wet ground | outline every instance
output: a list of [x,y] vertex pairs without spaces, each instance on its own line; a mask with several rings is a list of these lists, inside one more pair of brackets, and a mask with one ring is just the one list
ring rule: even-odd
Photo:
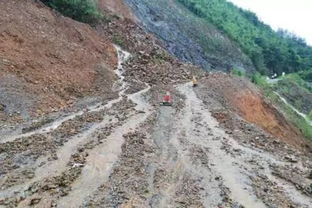
[[0,207],[124,207],[224,207],[244,207],[248,208],[277,207],[298,207],[307,208],[312,207],[312,190],[311,160],[306,158],[290,149],[281,149],[275,152],[270,149],[244,143],[244,134],[239,137],[222,125],[212,116],[213,102],[208,103],[201,100],[200,95],[189,83],[176,85],[172,90],[175,97],[173,106],[158,106],[158,99],[154,95],[163,90],[155,86],[151,87],[147,84],[141,83],[142,90],[127,94],[131,86],[124,80],[122,64],[129,58],[129,54],[117,47],[119,58],[119,66],[115,73],[120,77],[113,89],[119,94],[118,98],[91,106],[86,109],[69,114],[53,120],[34,130],[30,130],[26,133],[11,133],[3,136],[0,142]]

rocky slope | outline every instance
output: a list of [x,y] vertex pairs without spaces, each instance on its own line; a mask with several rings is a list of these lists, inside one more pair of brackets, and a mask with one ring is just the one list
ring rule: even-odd
[[184,61],[190,62],[207,70],[214,70],[212,69],[227,71],[233,68],[239,68],[248,71],[253,71],[254,69],[253,65],[247,56],[241,51],[237,45],[221,32],[212,25],[209,25],[201,19],[197,17],[174,0],[125,0],[140,22],[147,30],[155,34],[162,42],[169,52]]

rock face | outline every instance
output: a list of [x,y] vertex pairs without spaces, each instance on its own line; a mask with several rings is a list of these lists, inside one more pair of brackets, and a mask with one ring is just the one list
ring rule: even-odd
[[22,5],[19,1],[11,0],[13,1],[0,1],[0,8],[1,11],[0,20],[0,97],[2,104],[7,106],[8,113],[20,113],[24,118],[28,116],[28,110],[36,114],[38,109],[42,112],[49,112],[66,106],[67,102],[77,97],[87,94],[93,87],[100,75],[105,75],[104,84],[109,90],[113,75],[109,75],[111,70],[117,62],[115,51],[111,43],[106,40],[105,37],[100,37],[93,31],[91,27],[61,16],[54,13],[48,8],[40,3],[29,0],[25,0]]
[[161,40],[168,51],[183,61],[190,62],[207,70],[228,70],[234,67],[249,70],[253,70],[254,68],[250,60],[239,48],[236,44],[231,41],[213,26],[196,17],[182,6],[173,1],[163,0],[124,0],[131,8],[143,26],[149,31],[153,33]]

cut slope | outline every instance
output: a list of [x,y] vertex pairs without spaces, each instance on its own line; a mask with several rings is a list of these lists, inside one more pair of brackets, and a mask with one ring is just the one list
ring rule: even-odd
[[207,70],[228,70],[233,67],[238,68],[243,68],[251,72],[254,68],[249,58],[242,52],[238,46],[225,35],[212,25],[208,25],[203,19],[197,17],[191,12],[173,0],[124,0],[129,6],[142,24],[147,30],[153,33],[161,40],[168,51],[183,61],[190,62]]
[[5,106],[4,111],[7,113],[17,113],[22,111],[24,117],[28,116],[27,110],[41,109],[36,113],[47,112],[63,107],[76,97],[85,95],[93,88],[97,78],[97,73],[106,76],[98,78],[104,81],[102,89],[109,88],[113,77],[109,71],[116,64],[117,60],[114,49],[111,43],[102,37],[100,38],[89,26],[55,14],[49,9],[43,5],[30,0],[26,0],[22,2],[15,0],[11,1],[0,1],[0,7],[1,11],[0,20],[0,92],[5,92],[0,95],[2,105]]
[[221,103],[226,108],[238,113],[241,117],[250,122],[259,126],[266,131],[276,137],[294,146],[301,147],[305,144],[302,134],[298,130],[288,123],[282,114],[269,103],[265,101],[259,90],[248,81],[244,79],[219,73],[207,77],[203,82],[203,86],[200,87],[209,93],[208,95],[212,96]]

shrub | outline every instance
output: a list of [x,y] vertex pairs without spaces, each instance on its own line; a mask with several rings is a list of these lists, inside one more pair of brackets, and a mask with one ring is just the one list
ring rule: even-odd
[[310,82],[312,82],[312,69],[306,71],[302,71],[298,72],[299,76],[304,80]]
[[304,80],[302,78],[299,74],[300,73],[291,73],[293,74],[289,74],[284,77],[283,78],[283,79],[288,81],[289,82],[293,82],[295,83],[302,88],[310,92],[312,92],[312,87],[308,85],[308,83]]
[[116,35],[113,35],[112,42],[117,45],[122,46],[124,45],[124,41],[122,36],[118,34],[114,34]]
[[267,78],[263,76],[258,72],[256,72],[256,73],[252,75],[251,80],[253,83],[259,86],[264,87],[268,85],[266,79]]
[[231,74],[234,75],[241,77],[244,77],[246,75],[245,71],[244,71],[237,69],[232,69]]
[[42,0],[45,4],[59,12],[65,16],[71,17],[71,18],[81,22],[90,23],[94,23],[101,19],[103,17],[99,11],[98,10],[94,1],[95,0]]

